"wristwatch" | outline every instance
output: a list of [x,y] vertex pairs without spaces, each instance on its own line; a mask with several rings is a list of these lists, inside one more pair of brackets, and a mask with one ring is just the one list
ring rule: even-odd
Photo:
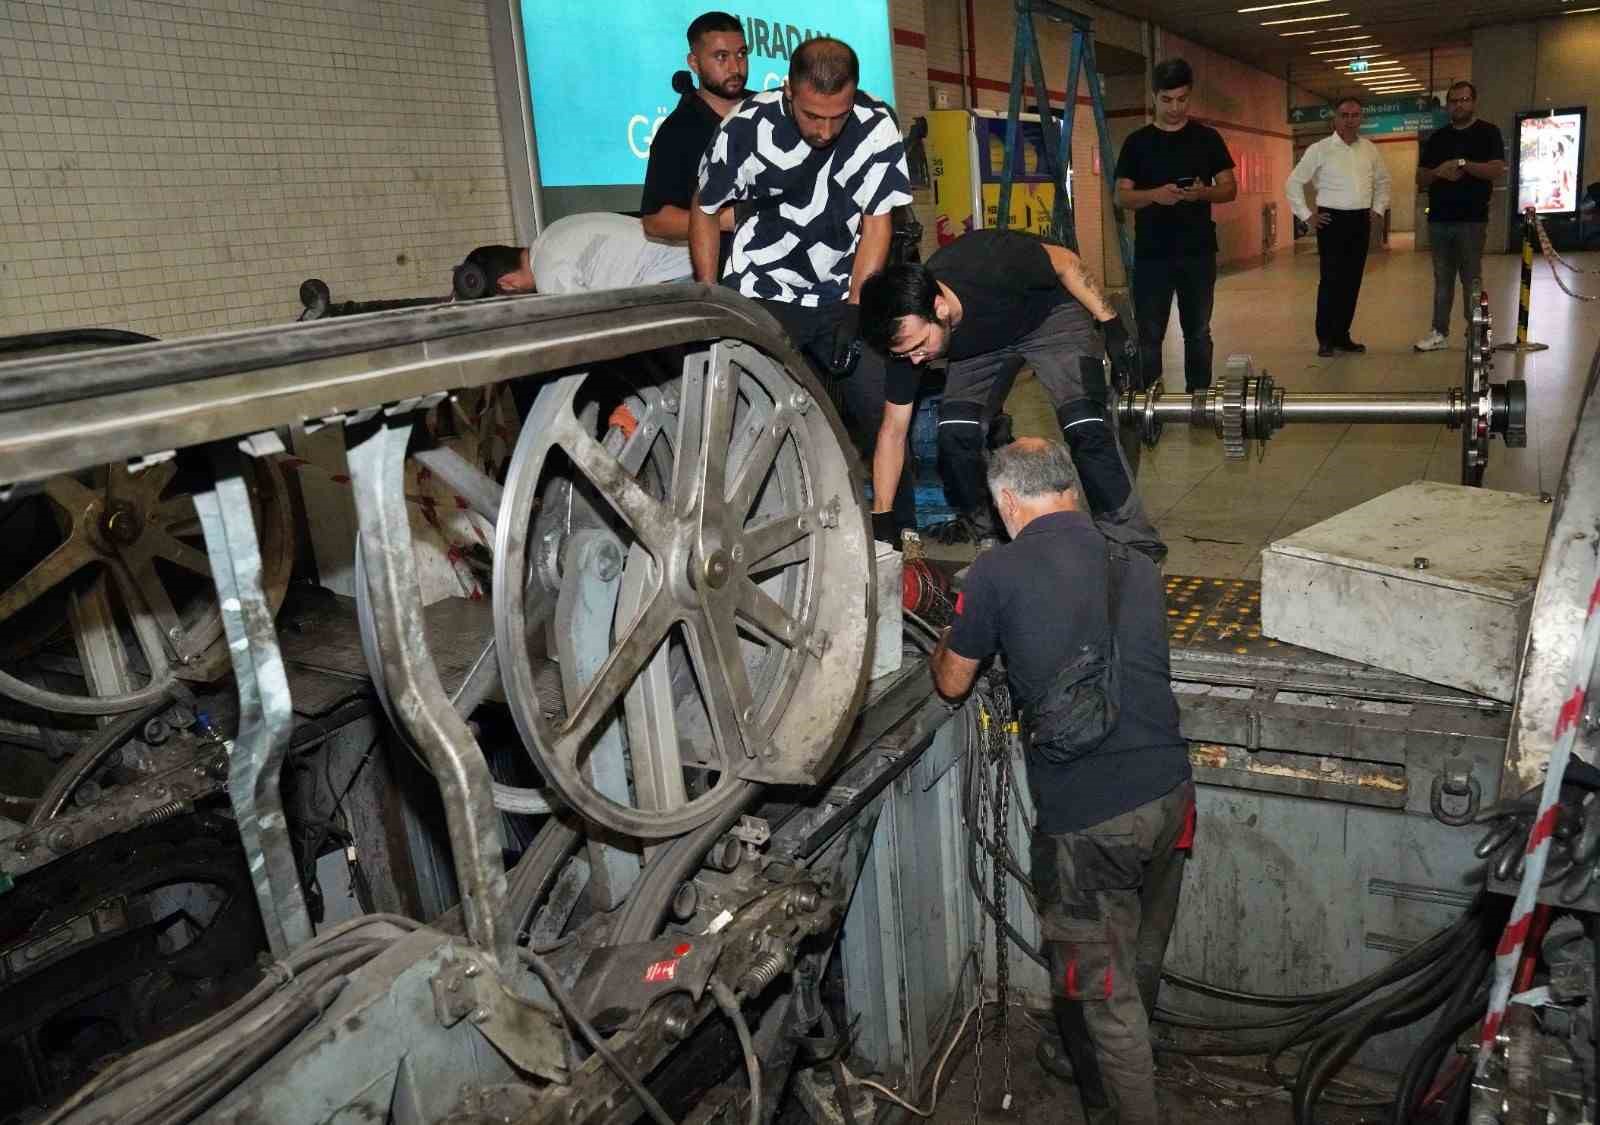
[[1465,158],[1458,158],[1456,162],[1458,168],[1463,168],[1467,162]]

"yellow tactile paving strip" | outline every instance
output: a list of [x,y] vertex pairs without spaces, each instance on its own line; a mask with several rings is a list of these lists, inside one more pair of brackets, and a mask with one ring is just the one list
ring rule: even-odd
[[1165,579],[1170,647],[1246,654],[1282,647],[1279,642],[1262,637],[1260,625],[1261,584],[1256,581],[1169,575]]

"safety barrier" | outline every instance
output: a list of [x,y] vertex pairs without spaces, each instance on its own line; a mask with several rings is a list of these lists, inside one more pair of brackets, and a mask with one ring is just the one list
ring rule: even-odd
[[1564,267],[1574,273],[1600,275],[1600,270],[1585,269],[1569,262],[1555,252],[1545,228],[1536,211],[1531,207],[1524,210],[1522,227],[1521,270],[1517,331],[1515,340],[1496,345],[1496,350],[1524,353],[1545,350],[1549,345],[1529,340],[1528,331],[1535,241],[1539,245],[1541,252],[1550,266],[1552,275],[1563,292],[1575,299],[1588,302],[1596,300],[1598,296],[1579,293],[1567,285],[1557,267]]

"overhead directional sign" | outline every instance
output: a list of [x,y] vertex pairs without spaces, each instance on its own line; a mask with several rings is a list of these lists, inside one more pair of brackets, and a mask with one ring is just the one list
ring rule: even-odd
[[1350,62],[1349,69],[1351,73],[1362,73],[1368,71],[1370,64],[1369,60],[1362,58],[1356,58]]
[[[1426,95],[1421,95],[1378,101],[1365,101],[1364,112],[1367,117],[1388,114],[1418,114],[1435,108],[1434,98]],[[1289,110],[1288,119],[1289,124],[1309,124],[1332,121],[1335,115],[1335,107],[1331,102],[1314,105],[1293,107]]]

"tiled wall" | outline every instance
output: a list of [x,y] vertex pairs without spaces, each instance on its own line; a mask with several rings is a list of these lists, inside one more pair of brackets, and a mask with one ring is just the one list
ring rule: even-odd
[[291,320],[298,312],[297,287],[309,275],[326,279],[336,299],[414,296],[448,292],[451,267],[478,243],[510,240],[512,229],[483,0],[5,0],[0,5],[0,334],[83,326],[126,327],[161,337]]

